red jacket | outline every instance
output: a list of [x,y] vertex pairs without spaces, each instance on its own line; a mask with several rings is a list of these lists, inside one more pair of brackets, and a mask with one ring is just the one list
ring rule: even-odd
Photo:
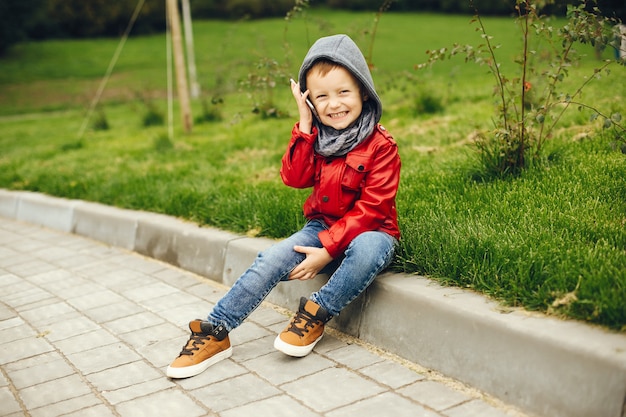
[[281,178],[286,185],[296,188],[314,187],[303,207],[305,217],[309,219],[322,219],[329,226],[328,230],[320,232],[319,236],[323,245],[333,258],[340,257],[354,238],[363,232],[376,230],[385,232],[398,239],[400,238],[395,200],[399,182],[401,164],[396,143],[384,127],[378,124],[372,135],[345,156],[326,158],[314,152],[314,144],[318,133],[315,127],[311,135],[301,132],[297,123],[293,129],[289,146],[282,159]]

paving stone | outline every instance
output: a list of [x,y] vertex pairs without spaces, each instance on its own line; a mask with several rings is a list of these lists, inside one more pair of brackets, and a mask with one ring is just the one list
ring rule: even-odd
[[17,413],[21,412],[21,407],[19,403],[18,403],[10,389],[6,386],[0,388],[0,415],[4,416],[8,415],[12,413]]
[[439,382],[423,380],[399,390],[401,394],[420,402],[436,410],[441,410],[446,409],[470,400],[471,398],[463,393],[455,390]]
[[[290,396],[300,399],[303,403],[318,412],[324,412],[341,407],[362,399],[377,395],[385,390],[383,387],[363,378],[352,372],[343,368],[331,368],[312,375],[307,376],[281,386]],[[311,387],[315,387],[315,395],[311,395]]]
[[0,344],[0,365],[2,365],[23,359],[39,355],[54,350],[50,343],[44,338],[33,336],[17,340],[9,340],[8,342]]
[[282,393],[279,389],[261,379],[253,374],[246,374],[230,379],[214,383],[207,387],[200,388],[191,392],[194,397],[212,410],[218,413],[229,409],[258,401]]
[[161,378],[138,383],[127,387],[111,391],[105,391],[100,393],[106,398],[110,404],[114,405],[146,396],[151,394],[169,389],[175,386],[173,382],[161,376]]
[[517,411],[511,408],[509,412],[490,405],[480,400],[473,400],[442,412],[447,417],[510,417],[519,415]]
[[325,353],[325,356],[342,364],[352,369],[357,369],[374,364],[375,363],[383,361],[382,357],[368,351],[363,347],[358,345],[352,344]]
[[151,366],[140,360],[88,375],[86,378],[100,391],[111,391],[160,378],[162,378],[163,375]]
[[121,343],[115,343],[113,344],[99,347],[86,351],[77,352],[68,356],[68,359],[85,375],[116,367],[125,364],[138,360],[140,357],[125,345]]
[[17,389],[21,389],[74,374],[74,369],[62,358],[56,352],[52,352],[47,359],[42,355],[37,356],[35,361],[27,360],[30,364],[23,364],[23,368],[16,370],[7,372],[13,384]]
[[335,363],[315,353],[312,353],[302,358],[296,358],[288,356],[273,349],[272,353],[244,362],[243,365],[258,375],[275,385],[279,386],[285,383],[300,379],[302,377],[316,373],[322,370],[334,367]]
[[[48,404],[30,411],[30,417],[51,417],[64,416],[68,413],[72,413],[76,412],[80,415],[80,411],[101,404],[100,399],[95,395],[90,393],[90,394],[83,395],[57,402]],[[104,413],[103,417],[107,415]]]
[[424,376],[396,362],[389,360],[375,363],[369,366],[359,369],[359,372],[377,381],[378,382],[386,385],[393,389],[397,389],[425,378]]
[[165,321],[164,319],[150,312],[144,310],[139,312],[139,313],[119,318],[105,323],[102,325],[113,333],[118,335],[143,329],[148,327],[152,327]]
[[75,317],[69,319],[65,318],[57,321],[46,325],[43,331],[45,331],[47,339],[54,342],[84,334],[98,329],[99,327],[95,322],[83,316]]
[[304,406],[289,396],[283,395],[280,395],[250,403],[246,405],[227,410],[220,413],[220,417],[241,417],[260,416],[283,417],[317,417],[322,415]]
[[380,395],[365,399],[358,402],[327,413],[325,417],[342,417],[365,416],[382,416],[405,417],[440,417],[440,414],[426,408],[422,405],[414,403],[394,393],[387,392]]
[[209,413],[184,394],[174,389],[164,391],[160,391],[156,393],[119,404],[116,409],[122,417],[163,417],[182,416],[189,417],[210,416],[215,415]]
[[27,408],[32,410],[52,404],[82,396],[91,393],[90,388],[81,380],[80,376],[74,374],[61,378],[39,384],[20,390],[20,396]]
[[87,333],[54,342],[54,345],[66,356],[79,352],[84,352],[89,351],[95,348],[111,345],[112,344],[118,342],[118,339],[109,332],[99,327],[98,329]]

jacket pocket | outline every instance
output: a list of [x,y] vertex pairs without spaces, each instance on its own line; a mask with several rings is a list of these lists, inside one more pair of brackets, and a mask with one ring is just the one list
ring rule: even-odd
[[370,154],[349,153],[346,158],[344,174],[342,178],[342,188],[353,191],[360,191],[364,183],[367,173],[370,171],[372,163]]

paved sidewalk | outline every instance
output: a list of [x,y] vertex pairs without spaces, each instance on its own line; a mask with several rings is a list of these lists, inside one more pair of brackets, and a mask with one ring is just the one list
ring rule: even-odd
[[265,303],[239,328],[231,332],[234,355],[198,376],[184,380],[169,380],[163,372],[188,338],[188,320],[204,316],[227,289],[206,279],[164,263],[78,236],[0,218],[0,417],[29,416],[38,417],[67,416],[190,417],[197,416],[250,417],[310,416],[483,417],[525,416],[519,412],[468,387],[331,330],[310,355],[302,359],[289,358],[273,349],[273,338],[289,321],[289,312]]

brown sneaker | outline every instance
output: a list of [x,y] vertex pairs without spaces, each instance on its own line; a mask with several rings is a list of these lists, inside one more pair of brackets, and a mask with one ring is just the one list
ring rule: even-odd
[[278,350],[288,355],[296,357],[303,357],[309,354],[317,343],[322,338],[325,324],[331,318],[326,310],[314,302],[303,297],[300,300],[299,310],[294,316],[285,330],[277,336],[274,343],[274,347]]
[[222,326],[215,327],[208,322],[200,320],[195,320],[189,323],[189,327],[191,331],[191,336],[179,355],[167,368],[166,375],[171,378],[185,378],[197,375],[205,370],[210,366],[232,355],[232,349],[229,339],[227,330]]

